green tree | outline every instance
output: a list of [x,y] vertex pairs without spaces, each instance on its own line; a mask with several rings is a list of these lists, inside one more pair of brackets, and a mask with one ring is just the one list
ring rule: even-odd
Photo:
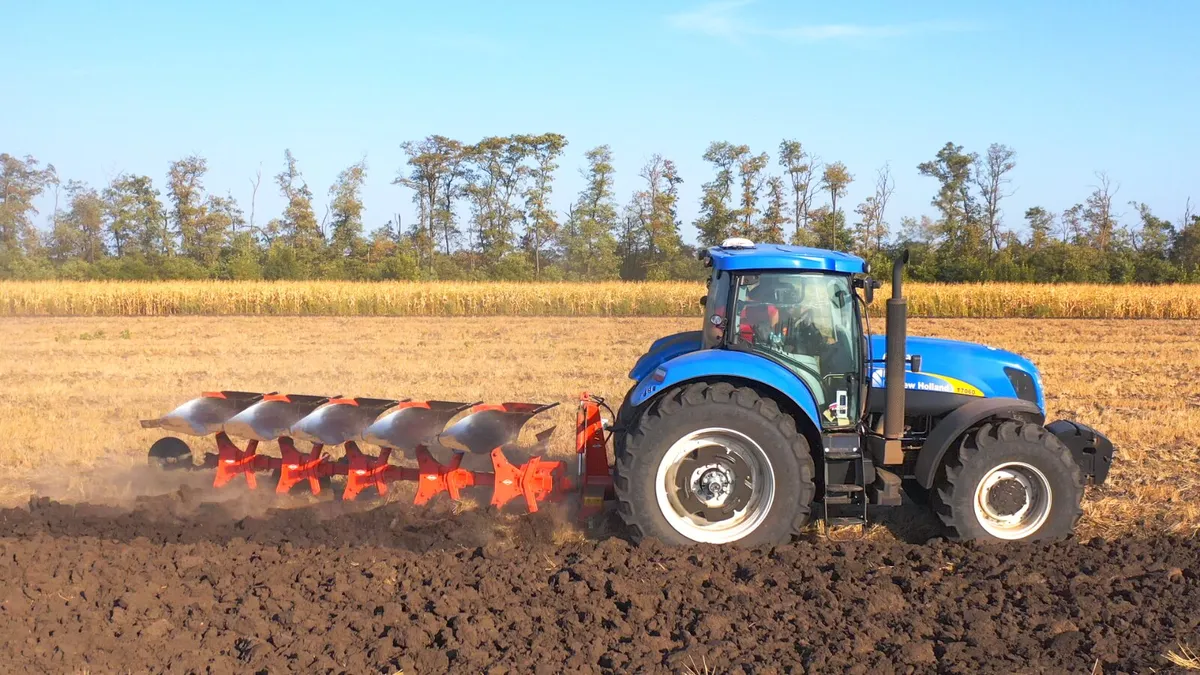
[[487,267],[495,266],[514,249],[514,227],[524,214],[515,201],[522,194],[531,170],[525,163],[529,155],[529,149],[520,136],[489,137],[466,149],[467,157],[470,164],[470,181],[465,188],[471,211],[473,247]]
[[53,242],[52,249],[54,258],[64,261],[74,258],[92,265],[108,254],[104,241],[105,233],[105,203],[97,191],[80,181],[71,181],[66,185],[69,202],[69,210],[56,226],[52,236]]
[[638,175],[645,181],[643,189],[634,192],[624,210],[619,226],[618,253],[622,260],[622,279],[669,279],[682,252],[677,211],[678,199],[678,187],[682,181],[673,162],[655,153],[646,163]]
[[617,278],[620,266],[616,254],[615,230],[617,226],[617,213],[613,185],[615,171],[613,166],[611,149],[606,145],[591,149],[586,153],[587,167],[580,171],[585,183],[576,200],[564,225],[561,241],[565,268],[569,277],[587,280]]
[[794,227],[790,243],[802,245],[811,245],[815,243],[815,237],[811,234],[809,214],[813,198],[819,183],[816,174],[819,164],[819,159],[811,156],[805,151],[801,143],[795,140],[785,140],[780,143],[778,164],[786,171],[793,193],[793,219]]
[[306,271],[298,259],[295,248],[281,240],[276,240],[267,251],[266,261],[262,269],[264,279],[271,280],[295,280],[304,278]]
[[1168,220],[1155,216],[1149,206],[1144,203],[1130,202],[1130,206],[1136,210],[1140,221],[1136,232],[1133,237],[1135,267],[1134,280],[1143,283],[1158,283],[1179,281],[1181,276],[1179,267],[1170,262],[1169,256],[1176,234],[1174,227]]
[[[312,207],[312,193],[305,182],[294,157],[290,150],[285,150],[285,169],[275,178],[286,203],[284,212],[279,224],[282,242],[293,249],[296,268],[300,270],[301,277],[287,276],[275,278],[301,278],[310,274],[321,254],[324,243],[324,238]],[[282,270],[293,270],[289,263],[281,262],[277,269]]]
[[785,243],[784,226],[789,222],[787,217],[788,205],[786,187],[782,178],[778,176],[771,176],[766,181],[767,190],[766,205],[759,225],[754,234],[754,240],[766,243]]
[[1185,213],[1169,254],[1169,258],[1189,281],[1200,282],[1200,215]]
[[1060,240],[1080,246],[1087,246],[1088,238],[1087,227],[1084,220],[1084,205],[1076,204],[1063,211],[1060,221]]
[[[207,163],[205,159],[197,156],[190,156],[171,163],[168,172],[168,194],[172,204],[172,217],[175,227],[175,233],[179,238],[180,248],[183,254],[196,260],[200,260],[202,256],[199,240],[199,231],[206,216],[203,179],[207,171]],[[166,251],[170,255],[174,251]]]
[[362,219],[363,205],[361,193],[365,181],[367,169],[365,158],[340,172],[334,184],[330,187],[329,194],[332,199],[330,207],[332,213],[331,226],[331,252],[334,256],[354,258],[360,258],[366,255],[366,243],[363,237],[363,224]]
[[1138,214],[1140,222],[1135,244],[1136,248],[1140,253],[1160,259],[1166,259],[1175,235],[1174,226],[1167,220],[1155,216],[1148,204],[1136,202],[1128,203]]
[[643,168],[640,175],[646,182],[646,190],[649,206],[649,217],[647,227],[647,241],[650,254],[669,258],[679,253],[680,240],[679,229],[680,225],[677,212],[678,200],[678,186],[683,182],[673,161],[654,154]]
[[733,145],[724,141],[711,143],[703,156],[704,160],[713,164],[717,172],[712,180],[702,185],[702,193],[700,214],[695,223],[703,245],[717,245],[732,234],[738,222],[739,212],[730,205],[735,177],[735,171],[750,152],[747,145]]
[[438,241],[444,241],[446,255],[451,251],[451,238],[455,235],[453,201],[458,193],[455,183],[464,176],[464,162],[467,152],[460,142],[440,135],[432,135],[420,141],[407,141],[401,146],[407,156],[408,174],[401,171],[393,182],[413,190],[413,199],[418,207],[418,220],[414,232],[418,248],[422,253],[428,270],[433,271],[435,251]]
[[984,235],[980,226],[978,205],[971,190],[973,168],[979,157],[973,153],[964,153],[962,146],[948,143],[937,154],[935,159],[917,165],[920,175],[936,178],[941,186],[931,203],[940,211],[942,236],[954,252],[976,255],[983,247]]
[[57,183],[57,175],[53,165],[41,168],[39,162],[30,155],[22,159],[3,153],[0,157],[0,272],[23,255],[32,255],[39,248],[37,231],[33,224],[33,218],[39,213],[34,203],[48,185]]
[[616,243],[616,253],[620,263],[620,278],[626,280],[644,280],[647,260],[643,209],[637,191],[631,199],[622,209],[618,224]]
[[1039,206],[1034,206],[1026,210],[1025,218],[1030,234],[1029,245],[1032,251],[1037,252],[1047,247],[1051,242],[1054,225],[1054,214]]
[[938,269],[938,281],[957,282],[971,280],[977,282],[988,265],[990,247],[977,200],[972,190],[974,170],[978,157],[975,153],[964,153],[962,146],[946,143],[934,159],[920,164],[917,169],[921,175],[935,178],[940,184],[939,190],[931,202],[939,211],[936,261],[935,265]]
[[763,173],[769,162],[769,154],[752,155],[748,152],[738,157],[738,174],[741,189],[740,204],[738,215],[740,222],[738,233],[742,236],[753,237],[756,231],[759,195],[764,185],[765,180]]
[[1117,219],[1113,212],[1113,202],[1118,188],[1113,185],[1107,173],[1099,171],[1096,175],[1098,182],[1084,204],[1082,214],[1083,219],[1088,227],[1088,237],[1092,245],[1101,252],[1107,252],[1112,246],[1117,227]]
[[236,232],[237,228],[245,225],[243,213],[232,196],[219,197],[210,195],[205,201],[204,216],[198,223],[195,255],[195,259],[208,270],[214,271],[221,256],[229,247],[231,236]]
[[520,138],[534,163],[530,173],[529,185],[525,195],[527,216],[525,236],[526,248],[533,254],[535,279],[540,279],[542,274],[543,248],[556,237],[559,225],[555,214],[549,203],[553,188],[554,171],[558,168],[557,160],[567,145],[565,137],[559,134],[549,133],[536,136],[527,136]]
[[853,178],[845,165],[841,162],[836,162],[826,165],[822,173],[821,186],[829,194],[830,200],[829,210],[821,214],[818,224],[817,233],[819,246],[834,250],[847,250],[853,241],[845,225],[845,216],[838,207],[838,199],[844,195]]
[[171,249],[171,236],[168,228],[165,210],[159,198],[160,194],[153,186],[152,179],[147,176],[123,174],[113,180],[103,193],[108,223],[108,233],[112,240],[114,253],[118,256],[133,254],[145,257],[166,255]]
[[1006,190],[1011,181],[1009,175],[1015,168],[1016,152],[1004,144],[992,143],[985,156],[977,159],[974,171],[974,179],[981,196],[982,206],[982,223],[990,247],[996,251],[1000,250],[1003,234],[1002,230],[1000,202],[1012,194]]
[[881,254],[889,234],[889,228],[886,218],[887,205],[894,191],[894,183],[890,174],[890,167],[886,164],[878,170],[874,193],[857,206],[855,212],[860,217],[855,229],[854,244],[857,250],[864,254]]
[[263,278],[263,268],[260,260],[261,252],[252,232],[244,230],[233,235],[230,244],[224,272],[221,277],[228,279],[237,280],[255,280]]

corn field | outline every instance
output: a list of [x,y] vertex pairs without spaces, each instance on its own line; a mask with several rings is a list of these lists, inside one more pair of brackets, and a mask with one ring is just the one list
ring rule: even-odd
[[[700,314],[699,298],[706,292],[702,284],[686,282],[524,283],[299,282],[0,282],[0,316],[302,315],[353,316],[686,316]],[[909,283],[906,288],[911,316],[955,318],[1039,318],[1200,319],[1200,286],[1179,285],[1151,286],[998,284],[960,285]],[[870,313],[881,316],[889,288],[879,289]]]

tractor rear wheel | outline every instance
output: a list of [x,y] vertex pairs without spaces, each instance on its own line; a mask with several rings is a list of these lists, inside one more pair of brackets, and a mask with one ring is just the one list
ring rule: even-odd
[[636,419],[638,413],[631,404],[631,400],[634,389],[632,386],[625,396],[615,415],[613,422],[614,431],[613,438],[613,444],[614,456],[619,459],[625,452],[625,445],[626,437]]
[[1062,538],[1070,534],[1082,513],[1080,504],[1083,492],[1082,475],[1069,450],[1052,434],[1039,425],[1013,421],[986,424],[964,438],[956,455],[948,458],[939,474],[932,496],[935,512],[959,539],[1029,540]]
[[814,465],[806,438],[796,430],[795,419],[781,411],[775,401],[762,397],[750,388],[737,388],[729,383],[694,383],[669,392],[638,417],[626,434],[624,452],[619,455],[615,475],[615,489],[621,516],[636,538],[656,538],[668,544],[713,543],[753,546],[786,542],[808,522],[814,492]]

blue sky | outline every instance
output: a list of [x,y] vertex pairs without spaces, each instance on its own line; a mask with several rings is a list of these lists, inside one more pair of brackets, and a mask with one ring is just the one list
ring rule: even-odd
[[869,192],[877,167],[889,162],[897,183],[888,221],[928,213],[935,184],[914,169],[950,140],[980,152],[995,141],[1017,149],[1016,192],[1005,205],[1005,223],[1019,226],[1024,208],[1038,203],[1058,212],[1084,198],[1100,169],[1113,177],[1126,222],[1134,218],[1127,200],[1147,201],[1160,215],[1177,220],[1188,197],[1200,204],[1200,55],[1194,44],[1200,2],[822,2],[771,0],[719,2],[300,2],[109,2],[0,0],[0,14],[6,23],[4,100],[0,104],[0,151],[54,163],[62,176],[101,185],[120,172],[149,173],[161,188],[169,161],[194,152],[209,159],[208,190],[233,194],[249,212],[250,178],[260,166],[265,177],[256,208],[262,223],[283,205],[270,178],[281,169],[285,147],[293,150],[323,213],[326,191],[339,170],[366,155],[370,170],[365,196],[368,231],[399,212],[412,223],[411,194],[391,183],[404,160],[399,143],[436,133],[470,141],[492,134],[557,131],[569,139],[556,186],[555,205],[564,211],[582,183],[578,175],[586,149],[607,142],[615,152],[620,202],[637,186],[637,169],[654,152],[675,160],[682,171],[684,236],[693,241],[699,188],[712,174],[700,157],[710,140],[728,140],[773,153],[782,137],[797,138],[822,159],[844,161],[856,178],[846,202],[851,207]]

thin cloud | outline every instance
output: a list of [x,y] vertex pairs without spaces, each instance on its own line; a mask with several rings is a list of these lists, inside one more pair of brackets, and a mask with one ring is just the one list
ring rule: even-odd
[[705,4],[693,10],[668,15],[667,22],[675,29],[733,42],[741,42],[753,38],[763,38],[797,42],[813,42],[839,40],[892,38],[934,33],[962,32],[975,29],[975,25],[960,21],[931,21],[896,24],[804,24],[788,26],[766,26],[745,18],[739,10],[753,3],[753,0],[725,0]]

